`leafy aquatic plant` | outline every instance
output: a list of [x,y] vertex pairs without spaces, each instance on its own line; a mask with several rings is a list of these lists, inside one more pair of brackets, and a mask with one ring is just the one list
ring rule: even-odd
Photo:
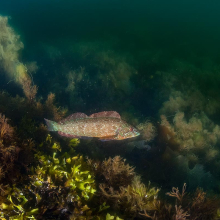
[[37,166],[31,168],[31,172],[28,179],[24,183],[6,187],[1,207],[0,205],[1,214],[1,218],[20,219],[18,220],[27,219],[46,219],[50,218],[55,219],[83,219],[86,215],[90,220],[94,214],[94,216],[103,216],[102,212],[109,207],[104,204],[94,209],[89,208],[89,203],[96,191],[94,176],[88,169],[88,164],[84,161],[83,156],[75,155],[74,150],[61,154],[59,158],[56,156],[61,149],[58,142],[53,143],[51,136],[48,136],[46,140],[42,145],[49,144],[54,153],[51,155],[42,154],[39,150],[35,155],[35,160],[39,161]]
[[102,200],[107,202],[113,209],[118,211],[121,210],[123,215],[128,218],[141,216],[145,213],[152,214],[155,209],[154,204],[157,200],[159,189],[150,186],[150,182],[147,186],[142,183],[140,177],[135,174],[134,168],[127,164],[126,164],[124,159],[119,156],[115,156],[117,157],[107,159],[100,163],[90,160],[88,162],[96,174],[97,180],[100,184],[99,185],[100,191],[99,193]]

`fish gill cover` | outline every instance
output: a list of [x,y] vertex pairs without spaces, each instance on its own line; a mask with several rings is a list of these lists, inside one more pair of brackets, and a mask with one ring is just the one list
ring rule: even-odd
[[[220,145],[220,91],[219,40],[220,36],[219,1],[156,1],[87,0],[65,1],[53,0],[37,1],[0,1],[0,218],[9,219],[97,219],[219,219]],[[110,109],[120,113],[122,121],[117,114],[113,117],[97,117],[102,111],[109,113]],[[45,125],[44,118],[50,119],[49,130],[58,130],[58,135],[54,132],[49,132]],[[135,134],[135,126],[140,134],[136,139],[127,138],[126,134]],[[70,115],[74,112],[84,112],[81,118]],[[113,141],[101,142],[96,139],[104,140],[127,139],[124,141]],[[90,139],[81,139],[81,137],[98,137]]]

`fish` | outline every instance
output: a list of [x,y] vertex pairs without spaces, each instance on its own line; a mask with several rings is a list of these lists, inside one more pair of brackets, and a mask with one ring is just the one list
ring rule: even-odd
[[103,141],[118,140],[122,140],[135,137],[140,135],[139,131],[134,127],[130,125],[126,122],[122,120],[120,114],[115,111],[105,111],[101,112],[95,113],[89,116],[83,113],[75,113],[62,120],[58,122],[50,121],[52,120],[45,119],[46,124],[49,131],[58,131],[59,135],[71,138],[97,138]]

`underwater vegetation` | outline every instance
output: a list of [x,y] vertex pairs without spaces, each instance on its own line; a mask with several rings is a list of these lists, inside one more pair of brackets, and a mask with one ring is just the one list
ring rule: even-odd
[[125,215],[123,216],[128,216],[131,218],[139,217],[139,218],[143,215],[148,216],[155,210],[154,203],[157,199],[158,192],[159,190],[155,188],[150,186],[151,185],[145,186],[142,182],[141,184],[140,178],[136,176],[132,181],[131,184],[127,185],[127,188],[125,185],[120,187],[118,191],[112,188],[105,185],[100,185],[100,189],[101,189],[103,195],[108,202],[109,204],[114,205],[116,210],[121,210],[121,212]]
[[[212,196],[208,196],[203,190],[198,188],[194,194],[187,194],[185,183],[181,193],[176,187],[166,194],[177,199],[175,204],[168,203],[160,198],[158,188],[152,187],[150,183],[146,185],[142,183],[140,177],[134,172],[134,168],[124,162],[127,162],[119,156],[107,159],[102,162],[89,159],[85,159],[81,156],[76,154],[74,148],[71,147],[68,152],[61,153],[61,148],[59,143],[53,141],[52,137],[49,135],[39,148],[46,145],[51,149],[52,155],[37,151],[34,156],[35,160],[35,164],[30,168],[28,176],[22,182],[7,184],[8,185],[1,184],[1,202],[0,207],[2,219],[104,219],[131,219],[135,218],[140,219],[193,219],[213,219],[218,217],[219,202],[219,198]],[[80,143],[73,139],[69,145],[75,147]],[[117,215],[108,213],[119,213],[120,218]]]
[[[161,196],[160,189],[150,184],[144,184],[139,176],[135,173],[134,168],[128,165],[125,160],[118,156],[101,161],[89,160],[81,156],[76,154],[74,148],[79,146],[80,142],[74,139],[64,141],[66,152],[61,153],[62,146],[57,141],[53,141],[52,137],[47,135],[47,130],[39,124],[38,116],[40,111],[36,108],[32,113],[36,123],[25,119],[21,120],[21,128],[31,130],[33,131],[29,133],[30,137],[36,138],[36,141],[30,141],[26,143],[22,139],[23,146],[15,136],[15,131],[9,124],[11,121],[1,114],[1,155],[4,162],[1,165],[1,218],[6,219],[48,219],[50,215],[54,219],[120,219],[126,219],[130,218],[143,219],[199,219],[209,219],[218,215],[219,202],[217,197],[213,196],[206,196],[206,193],[198,189],[195,194],[183,195],[189,205],[189,201],[197,201],[202,196],[198,206],[193,203],[190,207],[181,200],[177,199],[177,203],[169,203]],[[9,146],[17,146],[24,151],[9,151],[14,158],[26,158],[25,163],[20,165],[25,167],[25,172],[21,169],[17,171],[18,175],[10,183],[8,176],[12,170],[14,175],[13,165],[11,171],[8,167],[9,162],[13,164],[15,160],[10,158],[11,155],[3,153]],[[6,93],[1,93],[1,99],[6,103],[3,107],[7,113],[7,102],[11,101],[11,106],[17,107],[17,104],[21,105],[20,114],[31,106],[29,101],[25,107],[26,99],[17,96],[14,98]],[[47,111],[52,115],[59,115],[59,112],[53,103],[54,95],[50,94],[46,104],[42,104],[45,114]],[[46,140],[39,143],[39,134],[43,135]],[[175,188],[169,195],[179,195]],[[13,181],[20,177],[20,182],[15,185]],[[155,133],[151,123],[148,128]],[[19,152],[19,157],[14,154],[14,152]],[[16,160],[16,170],[19,162]],[[2,156],[9,155],[7,158]],[[19,131],[19,127],[15,130]]]
[[18,149],[15,145],[14,147],[14,136],[13,138],[14,129],[8,124],[8,120],[4,115],[0,114],[0,152],[1,164],[0,171],[1,169],[0,175],[0,179],[2,179],[4,177],[5,173],[9,172],[10,169],[13,169],[13,164],[14,160],[17,158],[18,154]]
[[[9,119],[4,116],[6,115],[0,114],[0,162],[1,160],[0,167],[0,181],[4,183],[8,183],[12,182],[18,178],[21,178],[21,172],[27,170],[27,166],[31,161],[31,153],[30,153],[34,145],[33,141],[30,139],[25,140],[19,139],[17,135],[16,134],[15,130],[9,123]],[[28,157],[26,156],[29,155]]]
[[[42,145],[48,144],[52,148],[53,154],[50,156],[45,155],[38,151],[34,156],[35,160],[38,161],[36,165],[30,168],[29,174],[26,178],[25,182],[10,185],[1,186],[2,193],[0,209],[1,209],[1,215],[2,219],[30,219],[28,218],[37,219],[81,219],[90,218],[92,211],[88,206],[87,202],[92,199],[93,196],[96,191],[95,186],[95,182],[93,174],[88,169],[87,171],[88,166],[86,162],[84,162],[83,157],[78,155],[73,156],[74,150],[68,154],[66,151],[59,159],[56,156],[56,151],[59,150],[58,143],[54,142],[52,144],[52,139],[49,135],[46,140]],[[97,213],[102,210],[97,209]],[[104,204],[101,208],[104,209]]]
[[[111,47],[115,44],[110,41],[92,41],[86,40],[81,42],[73,42],[69,45],[65,43],[63,44],[66,48],[63,52],[62,48],[58,48],[53,45],[41,48],[44,55],[44,62],[50,62],[52,59],[56,66],[53,71],[54,72],[53,76],[48,83],[48,90],[59,91],[56,95],[62,104],[63,105],[67,105],[71,112],[83,112],[87,113],[89,107],[89,114],[99,111],[108,110],[116,110],[121,113],[123,109],[121,105],[122,100],[127,107],[132,114],[136,111],[131,107],[129,99],[123,99],[124,94],[132,98],[134,96],[135,88],[132,82],[133,77],[137,76],[137,70],[132,66],[133,60],[128,54],[118,53]],[[51,72],[51,66],[45,70],[45,72]],[[113,109],[110,103],[115,102],[115,108]],[[63,60],[63,56],[69,56],[68,60]]]
[[[219,143],[220,138],[219,125],[216,125],[204,112],[198,113],[191,117],[185,116],[184,112],[176,112],[173,117],[173,121],[170,121],[165,115],[161,115],[161,127],[166,135],[165,141],[166,141],[168,147],[174,151],[178,152],[178,154],[184,156],[188,162],[189,169],[193,169],[196,164],[201,164],[213,175],[217,178],[219,177],[218,172],[219,169],[218,162],[220,158],[219,151]],[[216,169],[210,169],[213,165]]]
[[[192,55],[191,61],[184,61],[179,58],[173,59],[168,52],[161,49],[146,49],[143,44],[140,52],[136,51],[133,55],[129,53],[129,48],[134,51],[135,44],[127,45],[125,40],[124,47],[113,39],[107,40],[82,39],[62,40],[63,48],[44,42],[39,49],[39,56],[28,56],[32,53],[26,49],[26,56],[21,57],[21,51],[24,47],[21,38],[9,24],[9,17],[0,16],[0,83],[5,90],[0,90],[0,219],[77,219],[118,220],[122,219],[185,220],[199,220],[220,219],[220,202],[219,197],[220,187],[220,156],[219,77],[219,65],[209,60],[198,58]],[[85,135],[83,126],[78,127],[82,130],[75,136],[77,114],[66,117],[69,112],[83,112],[80,117],[84,122],[101,120],[99,116],[109,112],[118,114],[110,122],[121,122],[119,112],[128,124],[124,122],[118,131],[109,133],[103,130],[108,124],[105,119],[96,126],[91,126]],[[111,140],[107,143],[94,140],[78,140],[81,136],[98,137],[104,140]],[[50,135],[42,118],[48,118],[56,122],[47,121],[49,130],[57,130],[61,137],[54,132]],[[56,129],[60,124],[68,122],[72,127]],[[128,140],[116,141],[133,136],[138,136],[133,143]],[[183,189],[177,189],[185,182]],[[129,125],[134,124],[138,130]],[[38,61],[30,61],[33,57]]]
[[155,126],[152,122],[148,121],[146,121],[137,125],[137,128],[141,133],[143,139],[148,142],[152,141],[157,135],[157,131]]
[[1,28],[0,40],[1,44],[0,45],[0,64],[1,68],[3,68],[5,73],[6,73],[9,80],[15,81],[18,85],[22,87],[24,93],[28,100],[31,101],[35,98],[37,91],[37,86],[33,84],[31,77],[28,73],[28,69],[27,68],[24,64],[19,61],[19,50],[20,50],[24,47],[22,42],[21,42],[19,38],[20,38],[8,24],[8,17],[6,17],[0,16],[0,30]]
[[[172,192],[168,194],[177,198],[176,204],[168,203],[160,195],[160,189],[149,184],[145,185],[141,180],[140,176],[135,173],[134,168],[127,164],[125,160],[119,156],[101,161],[95,161],[76,154],[75,149],[80,143],[76,138],[69,141],[67,150],[62,154],[62,146],[48,135],[45,141],[37,146],[33,143],[25,147],[30,158],[25,162],[26,172],[17,171],[20,176],[14,176],[11,182],[5,179],[12,171],[8,170],[7,164],[15,162],[14,160],[1,157],[5,162],[1,163],[1,206],[1,219],[46,219],[50,218],[55,219],[110,219],[117,218],[126,219],[130,218],[145,219],[164,219],[164,215],[168,219],[197,219],[197,216],[201,216],[199,219],[207,219],[217,216],[219,205],[218,197],[212,196],[206,196],[206,193],[199,189],[193,194],[185,195],[185,184],[181,196],[177,188],[173,188]],[[14,130],[8,123],[8,119],[1,115],[1,150],[4,151],[9,144],[13,141]],[[14,180],[20,178],[19,183],[14,183]],[[3,155],[11,156],[8,153]],[[25,155],[25,150],[21,153]],[[19,160],[17,160],[16,165],[18,164]],[[21,149],[22,145],[18,145]]]
[[[173,219],[180,219],[178,220],[185,219],[199,219],[203,220],[207,219],[219,219],[219,203],[220,201],[218,197],[212,196],[207,195],[201,188],[197,188],[197,189],[194,194],[195,195],[187,195],[186,190],[186,184],[184,184],[181,193],[178,188],[173,187],[171,192],[166,193],[168,196],[173,197],[176,199],[175,212]],[[172,207],[167,207],[167,212],[170,208]]]
[[[110,187],[111,191],[110,197],[116,199],[116,194],[118,198],[123,198],[122,203],[118,205],[130,215],[142,210],[144,205],[150,206],[150,200],[154,200],[154,198],[143,200],[147,192],[150,197],[158,192],[152,188],[147,190],[138,177],[134,178],[134,169],[127,164],[119,156],[99,163],[103,168],[93,169],[98,164],[91,160],[85,161],[82,156],[76,155],[73,148],[68,152],[62,154],[57,157],[58,151],[62,151],[58,143],[52,141],[52,137],[48,136],[46,140],[41,145],[39,149],[44,145],[48,145],[54,153],[48,156],[39,151],[34,155],[36,163],[31,167],[24,181],[16,184],[6,185],[1,185],[1,203],[0,207],[2,219],[67,219],[112,219],[115,217],[103,211],[109,210],[111,203],[108,199],[102,200],[109,194],[103,187]],[[101,175],[105,175],[106,179],[106,185],[99,183],[100,192],[97,194],[96,187],[98,183],[95,180],[94,172],[97,174],[97,180]],[[78,142],[72,141],[71,145]],[[127,182],[123,177],[128,177]],[[113,193],[113,190],[120,190]],[[134,207],[130,211],[129,207]],[[94,201],[92,197],[96,197]],[[129,187],[125,188],[126,184]],[[136,208],[137,203],[139,206]]]

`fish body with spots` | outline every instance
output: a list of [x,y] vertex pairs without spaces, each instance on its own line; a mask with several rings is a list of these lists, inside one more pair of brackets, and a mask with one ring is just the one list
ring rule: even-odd
[[77,113],[73,114],[57,123],[49,120],[45,119],[49,131],[57,131],[62,136],[73,138],[88,138],[95,137],[101,140],[122,140],[140,135],[137,129],[127,123],[127,122],[123,121],[118,113],[114,111],[105,111],[103,112],[95,113],[89,116],[83,113]]

